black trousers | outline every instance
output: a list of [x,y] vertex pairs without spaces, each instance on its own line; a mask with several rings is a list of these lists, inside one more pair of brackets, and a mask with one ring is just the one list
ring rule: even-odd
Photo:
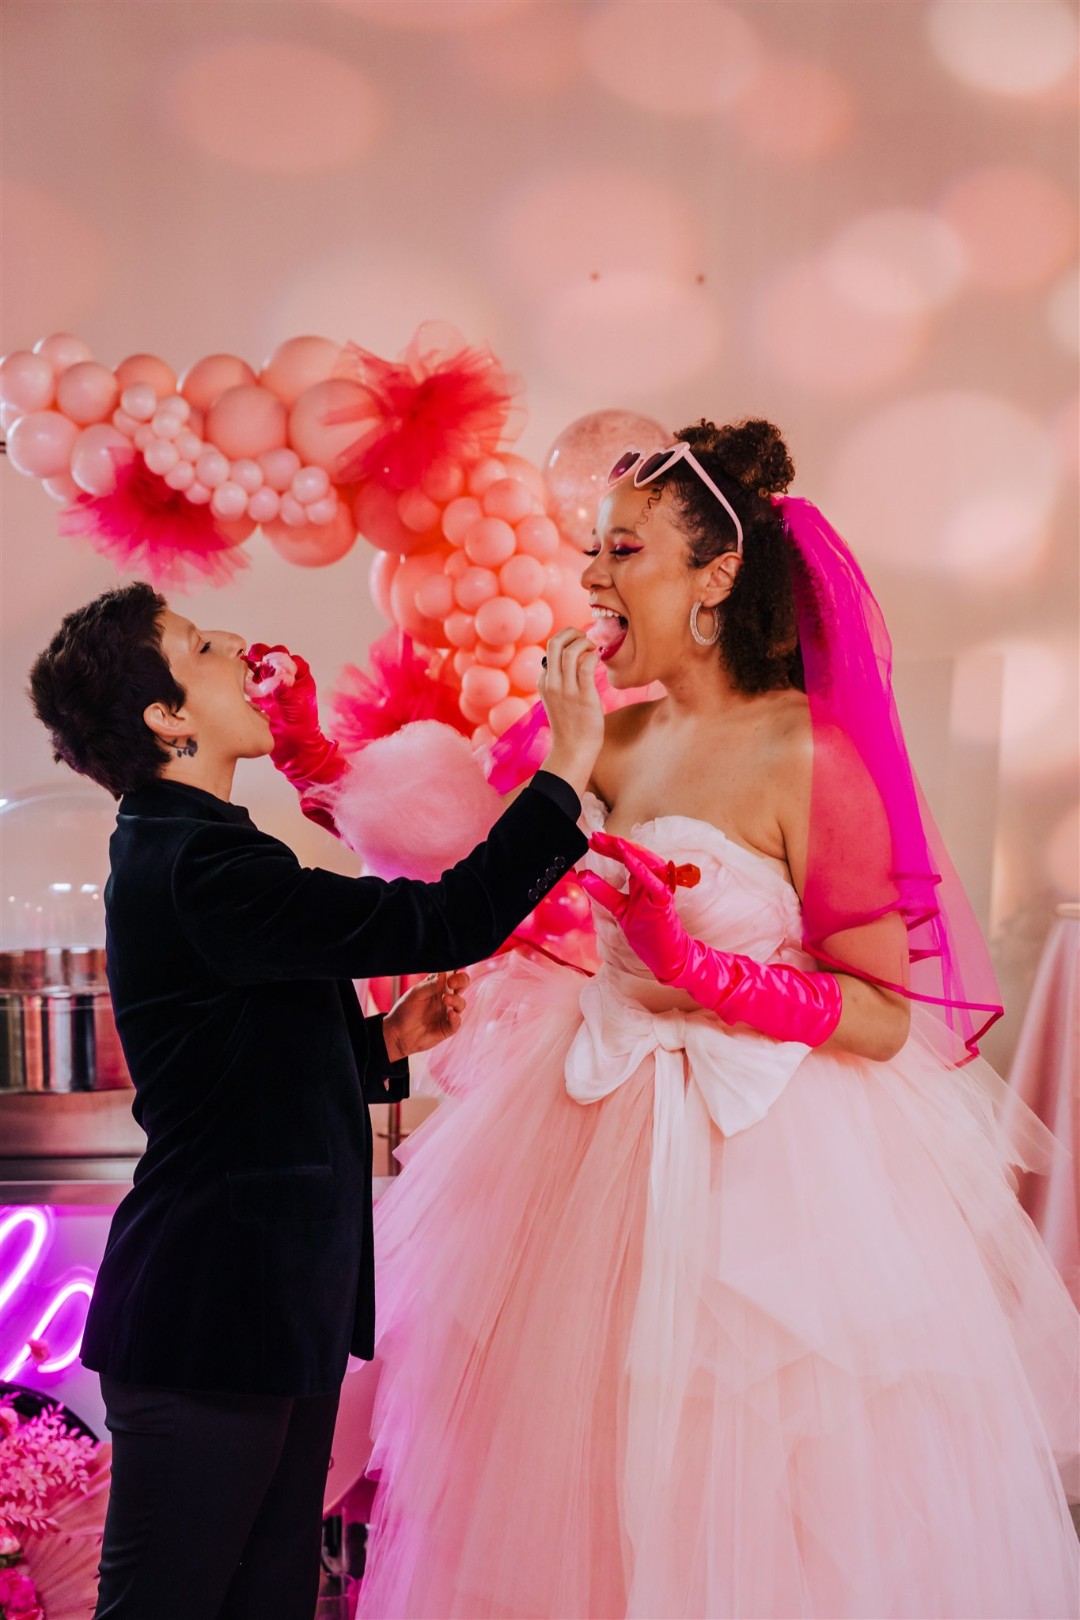
[[96,1620],[312,1620],[318,1594],[322,1505],[339,1393],[307,1398],[222,1395],[156,1390],[100,1376],[113,1449],[111,1489],[103,1541]]

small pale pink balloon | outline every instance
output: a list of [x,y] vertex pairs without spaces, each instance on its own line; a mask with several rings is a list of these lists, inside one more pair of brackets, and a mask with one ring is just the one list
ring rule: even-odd
[[370,567],[368,581],[371,598],[382,617],[388,621],[393,622],[393,611],[391,606],[389,593],[393,578],[400,564],[400,556],[391,553],[380,551],[375,556]]
[[443,457],[435,460],[422,476],[420,486],[424,494],[441,506],[460,496],[465,487],[465,473],[462,466],[449,458]]
[[200,436],[185,429],[173,441],[179,454],[183,459],[193,463],[203,454],[207,447]]
[[0,400],[6,405],[16,406],[23,413],[45,410],[52,404],[55,396],[56,379],[52,367],[44,356],[23,350],[10,352],[0,363]]
[[337,515],[331,523],[324,525],[308,525],[298,528],[271,521],[264,529],[276,551],[287,561],[301,567],[326,567],[341,559],[353,546],[357,533],[354,521],[347,505],[340,502]]
[[280,514],[281,522],[291,528],[308,527],[308,519],[304,506],[291,494],[287,492],[281,497]]
[[512,685],[519,693],[535,693],[545,654],[543,646],[531,645],[519,649],[514,654],[509,670]]
[[140,423],[136,428],[132,438],[136,448],[143,451],[155,440],[156,436],[152,427],[149,423]]
[[204,436],[230,459],[253,458],[286,446],[288,415],[285,405],[271,391],[256,384],[239,384],[222,390],[207,410]]
[[300,458],[295,451],[289,448],[283,448],[266,453],[257,458],[264,475],[266,483],[275,491],[282,493],[290,488],[293,479],[301,466]]
[[473,615],[459,609],[446,615],[444,628],[448,642],[459,649],[466,650],[475,647],[478,639]]
[[423,534],[428,533],[440,523],[441,510],[438,504],[418,489],[403,491],[397,500],[398,514],[405,527],[416,533]]
[[125,358],[115,369],[115,375],[121,390],[138,383],[145,383],[151,386],[157,399],[165,399],[176,392],[176,373],[166,362],[157,356],[146,353],[137,353]]
[[164,480],[169,487],[182,492],[188,490],[195,481],[195,470],[191,462],[184,460],[179,460],[164,476]]
[[192,408],[190,404],[182,395],[175,393],[170,393],[159,397],[158,412],[166,413],[183,423],[187,423],[190,419],[192,414]]
[[324,468],[316,466],[303,466],[295,473],[290,485],[290,492],[303,504],[307,505],[322,498],[328,494],[331,488],[329,476]]
[[462,676],[462,693],[469,703],[483,710],[488,710],[510,694],[510,680],[505,671],[476,664]]
[[230,388],[256,384],[255,373],[249,364],[238,356],[225,353],[216,353],[199,359],[184,373],[179,382],[179,390],[192,406],[206,412],[220,395]]
[[501,519],[512,525],[536,510],[539,503],[526,483],[517,476],[496,480],[483,492],[482,503],[485,514],[496,519]]
[[581,627],[589,620],[588,596],[579,583],[582,569],[582,558],[567,547],[563,547],[557,560],[547,566],[547,576],[543,595],[552,608],[556,625],[560,629],[568,626]]
[[41,355],[49,362],[57,376],[71,366],[92,359],[92,350],[85,341],[70,333],[56,333],[40,340],[34,346],[34,352]]
[[280,495],[266,484],[249,495],[247,510],[252,519],[261,525],[277,519],[280,509]]
[[61,374],[57,382],[57,406],[73,421],[81,425],[88,425],[104,421],[110,417],[118,402],[120,389],[114,374],[98,362],[88,360],[76,363]]
[[477,643],[475,651],[475,661],[487,667],[502,668],[508,668],[512,662],[515,652],[515,647],[513,643],[501,644],[493,644],[482,640]]
[[524,608],[525,622],[523,637],[530,643],[544,643],[551,634],[554,626],[554,616],[552,608],[546,600],[540,598]]
[[399,515],[397,495],[370,481],[359,486],[353,504],[353,511],[361,534],[376,548],[405,555],[432,549],[442,543],[438,528],[423,534],[418,534],[405,526]]
[[475,654],[471,650],[460,648],[454,652],[451,660],[453,669],[460,679],[468,669],[472,668],[477,661]]
[[489,569],[471,565],[455,584],[455,598],[459,606],[467,612],[475,613],[482,603],[496,596],[498,592],[498,583],[495,573]]
[[460,708],[465,719],[474,725],[484,725],[485,730],[488,711],[488,705],[475,702],[468,697],[463,688],[459,703]]
[[148,470],[162,477],[179,464],[181,459],[174,443],[168,440],[154,437],[143,450],[143,457]]
[[489,726],[496,736],[500,736],[532,707],[527,699],[514,695],[509,695],[491,707],[489,714]]
[[265,481],[263,470],[256,460],[241,458],[232,462],[230,477],[250,495],[262,488]]
[[283,341],[264,362],[259,378],[263,387],[272,391],[287,407],[291,407],[303,392],[317,383],[331,378],[343,347],[330,339],[316,336],[300,336]]
[[121,408],[117,408],[113,413],[111,420],[113,426],[131,440],[135,432],[141,424]]
[[441,522],[442,532],[452,545],[459,546],[463,545],[466,535],[483,517],[483,510],[479,500],[470,496],[461,496],[450,501],[443,512]]
[[497,646],[517,643],[522,637],[525,627],[525,608],[510,597],[496,596],[480,604],[475,613],[476,627],[481,640]]
[[443,558],[440,552],[405,556],[395,574],[390,590],[390,598],[394,621],[423,645],[431,647],[447,645],[444,623],[439,618],[426,616],[418,607],[416,597],[421,584],[441,572]]
[[317,500],[305,503],[305,509],[309,523],[316,525],[323,525],[332,521],[336,514],[339,503],[337,492],[333,491]]
[[491,484],[507,476],[506,464],[501,460],[493,457],[485,457],[472,465],[467,472],[467,488],[470,494],[481,498]]
[[58,502],[69,503],[77,498],[81,492],[79,487],[69,473],[63,473],[54,478],[44,479],[42,487],[50,497]]
[[498,459],[505,466],[507,476],[522,481],[535,498],[537,507],[542,510],[546,501],[546,490],[542,472],[536,465],[523,456],[502,451]]
[[115,490],[118,467],[132,463],[134,453],[131,441],[115,428],[106,423],[90,425],[79,434],[72,451],[70,466],[72,478],[84,492],[97,497],[110,495]]
[[220,487],[229,477],[230,466],[227,457],[217,448],[210,446],[201,451],[195,464],[197,480],[210,490]]
[[455,549],[450,553],[445,564],[444,569],[446,576],[456,582],[465,574],[472,565],[463,550]]
[[227,520],[238,518],[246,511],[248,499],[247,492],[230,479],[221,484],[214,490],[211,501],[211,507],[215,515]]
[[176,440],[186,431],[185,423],[178,416],[171,412],[159,408],[151,419],[150,424],[156,436],[161,439]]
[[157,397],[151,385],[147,383],[134,383],[123,389],[120,395],[120,408],[130,417],[140,423],[149,422],[156,412],[157,404]]
[[68,471],[72,453],[80,429],[66,416],[52,410],[29,412],[16,420],[8,434],[6,444],[8,459],[18,472],[41,479],[57,477]]
[[647,452],[671,443],[671,434],[655,420],[622,410],[603,410],[578,418],[559,434],[550,449],[543,465],[550,512],[566,539],[584,546],[591,536],[599,505],[608,487],[608,473],[620,454],[630,446]]
[[499,570],[500,593],[523,604],[531,603],[542,594],[546,580],[544,565],[535,557],[519,552],[510,558]]
[[213,491],[197,479],[187,487],[185,493],[187,499],[194,505],[207,505],[211,500]]
[[454,609],[455,602],[452,582],[443,572],[431,574],[418,585],[415,596],[416,605],[419,612],[427,618],[445,620]]
[[[358,383],[346,378],[331,378],[307,388],[297,399],[289,412],[289,441],[305,463],[322,466],[333,475],[342,454],[356,442],[375,415],[376,407],[368,394]],[[342,411],[350,413],[348,421],[334,420]]]
[[497,517],[482,517],[468,532],[464,541],[464,550],[471,561],[485,568],[498,568],[512,556],[516,547],[516,535],[510,524]]
[[557,555],[560,541],[559,530],[551,518],[538,514],[525,517],[516,526],[517,544],[520,551],[545,562],[551,560]]
[[497,740],[494,731],[486,724],[482,723],[475,726],[470,735],[470,739],[475,749],[488,748]]

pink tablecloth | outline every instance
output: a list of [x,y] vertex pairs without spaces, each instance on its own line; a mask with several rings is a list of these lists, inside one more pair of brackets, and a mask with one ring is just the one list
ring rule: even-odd
[[1046,1175],[1024,1175],[1019,1191],[1022,1204],[1036,1224],[1076,1303],[1080,1307],[1080,905],[1060,906],[1042,955],[1009,1080],[1012,1092],[1028,1105],[1052,1132],[1062,1150]]

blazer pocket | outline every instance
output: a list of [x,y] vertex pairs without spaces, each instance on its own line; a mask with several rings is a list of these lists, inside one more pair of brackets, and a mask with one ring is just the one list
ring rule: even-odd
[[330,1166],[300,1166],[284,1169],[228,1172],[229,1207],[232,1218],[242,1221],[287,1221],[331,1218],[334,1214],[335,1192],[334,1174]]

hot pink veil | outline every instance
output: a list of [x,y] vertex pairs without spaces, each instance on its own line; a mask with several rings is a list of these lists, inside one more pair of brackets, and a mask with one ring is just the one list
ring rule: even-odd
[[[912,771],[893,695],[891,643],[879,607],[854,556],[820,511],[807,500],[782,496],[775,501],[805,568],[796,572],[798,627],[814,741],[807,871],[802,898],[805,946],[817,960],[929,1004],[947,1030],[951,1057],[959,1065],[977,1054],[977,1041],[1004,1010],[984,940]],[[891,919],[903,919],[907,951],[903,934]]]

